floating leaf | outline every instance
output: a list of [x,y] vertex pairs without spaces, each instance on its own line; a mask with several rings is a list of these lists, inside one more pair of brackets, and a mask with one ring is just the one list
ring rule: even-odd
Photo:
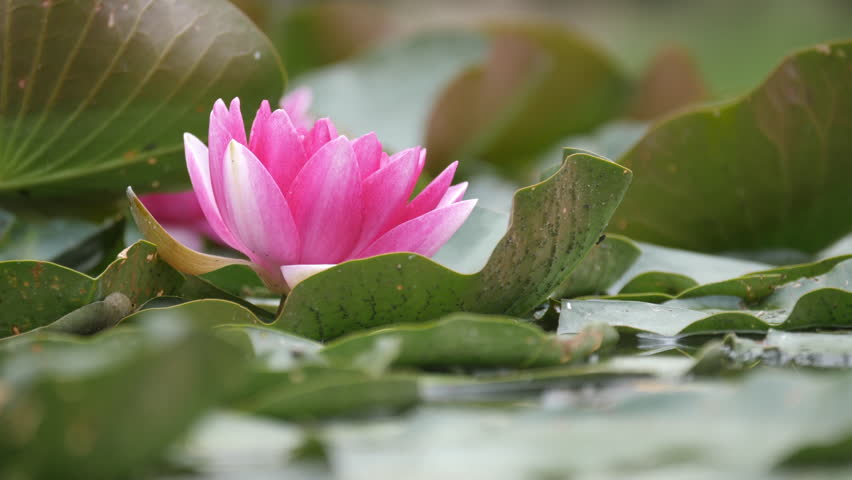
[[667,120],[653,128],[619,163],[635,170],[637,178],[611,223],[615,231],[639,240],[698,251],[753,250],[771,248],[791,248],[813,253],[852,230],[852,202],[848,181],[852,173],[852,142],[848,133],[852,126],[852,43],[838,43],[805,50],[787,58],[759,88],[735,102],[696,109]]
[[657,272],[658,280],[662,280],[659,275],[663,272],[674,274],[675,278],[670,282],[684,282],[683,277],[687,277],[700,284],[718,282],[745,275],[754,272],[772,269],[771,265],[757,262],[664,247],[640,242],[635,242],[641,251],[640,255],[624,275],[610,287],[609,292],[614,293],[620,291],[627,283],[643,274],[650,272]]
[[[777,277],[771,277],[773,283],[760,285],[767,288],[751,290],[762,294],[750,298],[749,283],[739,283],[751,280],[765,281],[766,277],[746,277],[710,286],[700,286],[682,293],[680,298],[658,305],[630,301],[602,300],[563,301],[559,333],[574,333],[590,322],[603,322],[632,331],[650,332],[666,336],[719,333],[732,331],[741,332],[765,332],[772,328],[782,330],[795,330],[825,328],[849,328],[852,324],[852,259],[839,262],[827,273],[811,278],[804,278],[778,286]],[[740,297],[731,295],[739,295],[755,302],[749,309]],[[702,296],[693,296],[692,292],[701,292]],[[803,267],[792,267],[802,272]]]
[[605,293],[610,286],[619,278],[623,276],[627,270],[640,255],[640,248],[626,237],[615,235],[608,235],[591,249],[589,253],[552,295],[554,299],[568,298]]
[[[111,293],[118,292],[125,296],[135,308],[153,298],[165,295],[195,297],[219,297],[238,302],[242,301],[192,277],[185,277],[167,264],[159,259],[155,247],[147,242],[140,242],[131,247],[100,275],[94,278],[49,262],[31,261],[12,261],[0,262],[0,303],[5,307],[5,313],[0,320],[0,338],[25,332],[51,323],[73,311],[78,318],[88,318],[93,324],[101,324],[104,318],[97,313],[100,307],[91,307],[87,310],[78,310],[92,303],[103,300]],[[92,328],[79,326],[90,333]]]
[[436,321],[415,325],[399,325],[351,335],[332,342],[322,350],[321,354],[336,365],[347,365],[358,355],[369,350],[382,341],[399,341],[398,353],[391,365],[399,367],[418,367],[427,369],[460,367],[475,368],[501,367],[524,368],[558,365],[562,362],[563,351],[556,338],[531,325],[520,322],[516,319],[504,317],[457,313]]
[[307,367],[302,369],[265,375],[266,389],[256,384],[251,395],[233,402],[235,408],[261,415],[274,416],[280,418],[300,420],[352,414],[360,414],[385,410],[395,410],[413,405],[419,398],[416,378],[408,375],[386,375],[374,377],[355,370],[341,370],[322,367]]
[[283,91],[283,68],[273,47],[252,22],[225,0],[190,0],[178,2],[112,1],[91,0],[73,1],[13,0],[0,7],[0,29],[6,45],[0,114],[0,195],[21,202],[18,192],[32,197],[72,197],[104,203],[105,193],[117,197],[129,183],[143,190],[187,185],[181,133],[187,131],[199,133],[207,131],[208,113],[215,99],[241,96],[248,111],[265,98],[276,100]]

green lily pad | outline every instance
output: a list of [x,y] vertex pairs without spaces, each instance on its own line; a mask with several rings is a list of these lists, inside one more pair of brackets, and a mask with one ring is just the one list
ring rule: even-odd
[[671,295],[676,295],[690,288],[697,286],[698,284],[695,280],[687,276],[668,272],[645,272],[631,279],[619,292],[619,294],[637,294],[653,292]]
[[[107,297],[112,293],[117,292],[125,296],[134,308],[153,298],[168,295],[190,298],[222,298],[238,302],[243,301],[194,277],[186,277],[158,258],[156,247],[146,242],[139,242],[127,250],[100,275],[94,278],[67,268],[49,262],[33,261],[12,261],[0,262],[0,303],[6,311],[0,320],[0,338],[23,333],[50,324],[73,311],[73,323],[85,332],[92,333],[93,325],[103,324],[102,310],[98,305],[86,307]],[[255,309],[256,313],[261,314],[263,310]]]
[[627,238],[617,235],[608,235],[591,249],[589,253],[552,295],[552,298],[558,299],[600,294],[605,293],[612,284],[624,275],[627,270],[640,256],[641,251],[637,245]]
[[330,343],[320,353],[333,364],[347,365],[357,356],[382,342],[399,342],[398,353],[391,365],[399,367],[443,368],[462,367],[474,368],[503,367],[526,368],[557,365],[562,362],[563,350],[556,338],[531,325],[520,322],[514,318],[458,313],[433,322],[414,325],[399,325],[347,336]]
[[391,374],[374,377],[357,370],[336,369],[325,367],[306,367],[286,372],[271,372],[262,376],[265,386],[255,383],[250,394],[231,402],[232,407],[255,414],[295,420],[303,420],[400,409],[413,405],[419,400],[417,378],[411,375]]
[[[608,323],[623,330],[649,332],[667,336],[732,332],[767,332],[770,328],[781,330],[798,330],[824,328],[852,328],[852,258],[838,263],[825,274],[810,278],[795,279],[791,282],[769,288],[748,290],[752,285],[739,283],[750,279],[764,281],[766,277],[745,277],[713,286],[700,286],[682,293],[680,298],[658,305],[632,301],[594,300],[564,301],[562,306],[559,333],[574,333],[592,321]],[[748,296],[759,291],[765,294],[756,298]],[[744,299],[757,301],[749,306],[744,303]],[[704,296],[692,296],[694,291],[701,291]],[[792,267],[800,272],[808,269]]]
[[852,202],[848,180],[852,174],[852,141],[848,134],[852,125],[852,42],[821,45],[789,56],[760,87],[742,98],[729,103],[698,108],[659,123],[619,161],[638,176],[612,221],[613,230],[639,240],[699,251],[748,250],[788,248],[814,253],[852,230]]
[[[87,342],[63,341],[57,338],[21,345],[15,350],[0,350],[0,385],[4,394],[0,407],[0,478],[65,478],[82,479],[131,478],[150,468],[199,415],[239,383],[245,365],[236,349],[205,331],[191,328],[187,322],[151,325],[118,335],[111,334]],[[50,451],[50,461],[45,461],[43,451]]]
[[609,213],[615,208],[630,181],[630,171],[611,162],[587,154],[577,153],[567,157],[562,168],[546,181],[517,191],[510,229],[495,249],[483,270],[473,275],[461,275],[419,255],[403,253],[390,254],[343,263],[315,275],[298,284],[288,296],[275,326],[307,338],[328,340],[350,332],[400,322],[423,322],[456,311],[466,311],[521,316],[543,303],[596,243],[607,223]]
[[[767,270],[773,267],[768,264],[721,256],[664,247],[646,243],[636,242],[641,254],[622,277],[611,285],[609,289],[610,293],[619,292],[631,281],[644,274],[651,272],[656,272],[656,280],[668,285],[675,284],[685,284],[687,278],[691,279],[700,284],[718,282],[745,275],[754,272]],[[673,279],[662,278],[665,273],[673,274]],[[652,290],[643,293],[663,293]],[[652,285],[644,284],[649,288],[656,288]],[[640,287],[635,283],[632,289]]]
[[36,197],[76,197],[76,202],[104,203],[104,194],[118,198],[130,183],[142,191],[187,185],[188,179],[183,159],[182,131],[202,133],[207,129],[209,111],[215,99],[241,96],[245,110],[250,113],[264,98],[275,100],[283,93],[284,70],[270,41],[237,9],[224,0],[190,0],[179,2],[147,2],[133,0],[117,5],[96,0],[72,1],[14,0],[0,9],[6,48],[0,106],[0,193],[9,205],[28,203]]

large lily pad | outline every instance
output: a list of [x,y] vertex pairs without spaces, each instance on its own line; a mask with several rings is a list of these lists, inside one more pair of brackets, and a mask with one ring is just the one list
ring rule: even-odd
[[523,315],[545,301],[598,240],[606,225],[611,211],[616,207],[630,181],[630,171],[614,163],[583,153],[576,153],[567,157],[562,168],[546,181],[517,191],[510,227],[482,271],[471,275],[460,274],[418,255],[403,253],[391,254],[343,263],[313,276],[297,285],[287,298],[275,326],[309,338],[328,340],[352,331],[400,322],[422,322],[456,311]]
[[115,1],[13,0],[0,6],[0,34],[5,40],[0,106],[0,195],[13,198],[17,195],[69,196],[82,194],[81,202],[96,194],[101,204],[105,193],[117,197],[129,183],[144,191],[187,184],[188,179],[183,162],[182,131],[206,132],[209,109],[216,98],[241,96],[247,111],[257,106],[262,98],[277,99],[283,91],[283,68],[273,47],[251,21],[225,0],[190,0],[178,2]]
[[612,221],[614,230],[636,239],[693,250],[708,251],[789,248],[814,253],[852,230],[852,201],[848,181],[852,173],[852,138],[848,134],[852,127],[852,43],[838,43],[807,49],[786,59],[760,87],[744,97],[730,103],[699,108],[658,124],[619,162],[636,171],[637,179]]

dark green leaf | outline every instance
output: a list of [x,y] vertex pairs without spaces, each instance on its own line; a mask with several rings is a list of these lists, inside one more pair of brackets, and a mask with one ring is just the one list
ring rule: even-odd
[[[118,198],[128,184],[135,185],[140,191],[187,185],[181,133],[188,131],[203,136],[207,129],[208,114],[215,99],[241,96],[245,111],[252,112],[263,98],[276,101],[283,91],[283,68],[273,47],[248,18],[224,0],[147,1],[57,0],[12,0],[0,6],[0,36],[6,39],[0,100],[0,192],[7,200],[23,205],[36,195],[47,197],[78,197],[77,202],[105,203],[104,194]],[[64,204],[48,201],[55,208]]]
[[786,59],[761,86],[741,99],[726,104],[703,107],[669,119],[655,127],[619,161],[636,172],[636,180],[613,219],[614,230],[638,240],[701,251],[752,250],[771,248],[791,248],[813,253],[852,231],[852,201],[848,180],[852,174],[852,140],[848,134],[852,127],[852,43],[837,43],[804,50]]

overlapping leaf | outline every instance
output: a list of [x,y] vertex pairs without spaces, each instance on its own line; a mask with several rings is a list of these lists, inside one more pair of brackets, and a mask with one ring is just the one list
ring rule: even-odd
[[[73,317],[89,318],[93,325],[103,321],[101,307],[89,305],[101,301],[111,293],[118,292],[128,299],[134,309],[151,299],[162,296],[176,296],[190,298],[224,298],[239,302],[240,300],[196,278],[184,276],[159,259],[155,247],[145,242],[140,242],[131,247],[99,276],[94,278],[64,267],[49,262],[35,261],[12,261],[0,262],[0,301],[5,311],[0,320],[0,337],[19,334],[47,325],[73,312]],[[81,325],[87,323],[82,320],[72,320]],[[262,310],[256,309],[256,313],[262,314]]]
[[841,257],[806,266],[788,267],[786,273],[756,274],[718,283],[695,287],[682,292],[678,297],[661,305],[621,300],[597,300],[563,301],[559,332],[574,333],[591,321],[600,321],[629,330],[651,332],[667,336],[728,332],[766,332],[771,328],[783,330],[795,330],[825,328],[850,328],[852,321],[852,259]]

